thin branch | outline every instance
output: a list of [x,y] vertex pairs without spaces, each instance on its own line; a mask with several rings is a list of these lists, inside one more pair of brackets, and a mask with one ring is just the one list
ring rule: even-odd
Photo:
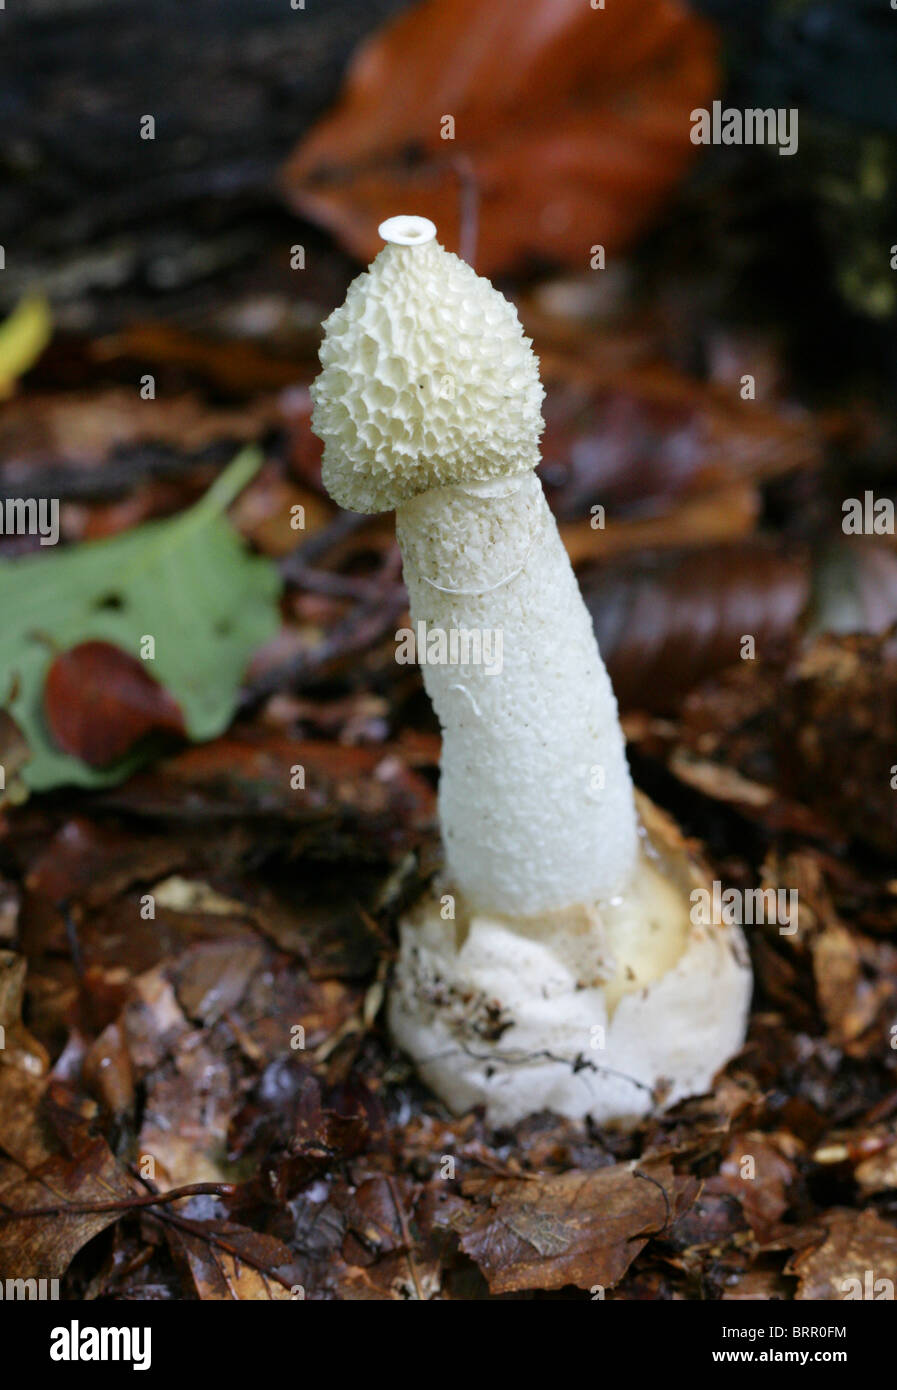
[[158,1194],[152,1194],[142,1197],[136,1196],[103,1202],[66,1203],[44,1207],[15,1209],[0,1201],[0,1221],[24,1218],[58,1216],[112,1212],[125,1212],[134,1209],[163,1204],[186,1197],[202,1195],[231,1196],[237,1191],[235,1184],[219,1183],[197,1183],[187,1185]]
[[400,1226],[407,1261],[418,1301],[423,1301],[422,1293],[413,1256],[413,1245],[405,1211],[400,1202],[392,1175],[387,1175],[386,1180]]
[[452,163],[459,182],[459,256],[471,266],[475,265],[479,231],[480,187],[474,166],[469,156],[461,154]]

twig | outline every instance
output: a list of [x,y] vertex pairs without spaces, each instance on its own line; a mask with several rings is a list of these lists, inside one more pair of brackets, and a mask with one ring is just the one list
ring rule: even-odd
[[290,582],[305,591],[320,594],[328,597],[347,598],[364,602],[381,593],[376,577],[348,576],[295,563],[290,568]]
[[136,1196],[103,1202],[67,1203],[37,1208],[15,1209],[0,1201],[0,1221],[31,1217],[60,1216],[121,1211],[168,1203],[186,1197],[202,1195],[231,1196],[237,1191],[235,1184],[219,1183],[197,1183],[187,1185],[158,1194],[150,1194],[144,1197]]
[[632,1169],[633,1176],[650,1182],[659,1188],[663,1196],[665,1207],[665,1218],[663,1224],[658,1231],[654,1232],[655,1235],[662,1235],[670,1225],[672,1214],[671,1204],[666,1189],[660,1181],[652,1176],[637,1169]]
[[332,521],[301,543],[288,555],[279,562],[279,568],[282,576],[286,582],[293,582],[293,571],[304,571],[310,565],[317,563],[331,549],[354,534],[370,520],[369,516],[345,512],[340,512]]
[[480,189],[473,163],[468,156],[461,154],[452,163],[459,182],[459,256],[473,267],[475,263],[478,242],[479,224]]
[[405,1212],[399,1200],[392,1176],[387,1175],[386,1179],[400,1226],[408,1264],[418,1301],[423,1301],[422,1293],[412,1252],[413,1246]]
[[246,712],[268,696],[285,689],[294,690],[299,689],[331,662],[368,649],[386,632],[407,604],[406,590],[398,583],[399,557],[398,547],[392,547],[376,581],[372,582],[369,598],[361,603],[342,621],[335,626],[325,640],[312,653],[302,652],[281,665],[262,673],[243,690],[240,703],[240,712]]

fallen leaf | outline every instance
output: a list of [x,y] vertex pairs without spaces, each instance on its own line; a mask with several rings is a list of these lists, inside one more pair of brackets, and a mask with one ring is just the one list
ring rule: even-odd
[[281,477],[273,466],[264,469],[236,501],[231,513],[231,520],[238,530],[264,554],[277,558],[288,555],[332,519],[334,507],[308,488],[300,488]]
[[[175,1023],[150,1040],[164,1056],[143,1079],[143,1105],[138,1142],[140,1161],[152,1160],[154,1180],[162,1189],[195,1183],[226,1181],[233,1176],[225,1159],[225,1141],[231,1116],[239,1103],[239,1058],[228,1054],[225,1039],[215,1032],[198,1029],[183,1032]],[[125,1029],[130,1033],[134,1016],[130,1010],[125,1015]]]
[[84,817],[74,817],[65,821],[33,858],[25,882],[30,892],[46,899],[54,905],[73,899],[95,909],[136,882],[149,880],[183,862],[187,849],[181,839],[144,833],[137,834],[106,824],[98,824]]
[[49,1070],[49,1058],[45,1048],[28,1032],[22,1020],[27,962],[25,957],[11,951],[0,950],[0,1048],[3,1064],[20,1068],[34,1076],[43,1076]]
[[135,1096],[133,1070],[123,1027],[118,1023],[111,1023],[98,1036],[85,1055],[82,1067],[82,1077],[87,1090],[99,1099],[110,1114],[120,1116],[133,1108]]
[[[855,931],[851,932],[840,922],[831,919],[812,939],[811,948],[817,995],[830,1038],[852,1055],[864,1055],[859,1041],[887,1006],[894,1003],[897,980],[897,953],[886,943],[867,942]],[[870,1045],[877,1051],[878,1038],[873,1036]]]
[[605,531],[594,528],[590,520],[561,522],[559,529],[570,560],[575,565],[644,549],[704,547],[738,541],[754,533],[761,508],[761,497],[758,489],[748,482],[732,484],[681,500],[667,513],[654,516],[621,518]]
[[795,1168],[765,1134],[745,1133],[733,1137],[720,1167],[719,1174],[706,1183],[705,1192],[725,1192],[735,1197],[741,1205],[746,1220],[758,1241],[763,1244],[770,1238],[775,1226],[789,1206],[788,1187],[797,1174]]
[[164,732],[186,737],[183,712],[168,691],[148,673],[144,662],[107,642],[90,641],[69,649],[54,660],[47,674],[44,690],[44,713],[51,733],[58,748],[101,770],[122,759],[148,734]]
[[479,1209],[461,1234],[461,1248],[477,1262],[495,1294],[531,1289],[555,1289],[572,1283],[582,1288],[611,1287],[618,1282],[652,1235],[667,1229],[694,1201],[700,1186],[694,1179],[676,1177],[668,1164],[658,1163],[639,1169],[625,1163],[592,1171],[571,1170],[558,1174],[537,1174],[528,1179],[472,1178],[463,1184],[464,1195],[474,1198]]
[[[131,778],[122,788],[102,794],[102,805],[145,817],[168,816],[185,823],[255,817],[278,819],[311,829],[316,825],[327,826],[331,858],[338,857],[337,831],[341,829],[358,858],[397,853],[434,825],[435,797],[428,780],[408,767],[398,746],[351,747],[314,740],[294,740],[281,735],[246,730],[182,752]],[[304,771],[304,786],[299,786],[297,768]]]
[[[531,259],[585,265],[594,240],[615,251],[646,225],[696,153],[689,137],[691,108],[707,105],[717,85],[716,43],[711,27],[674,0],[617,0],[600,12],[577,0],[490,0],[427,0],[385,26],[355,55],[340,103],[304,140],[284,171],[285,192],[300,214],[325,224],[365,263],[381,248],[376,229],[382,219],[404,210],[432,218],[448,248],[458,250],[460,234],[460,169],[469,168],[481,199],[477,266],[488,276]],[[444,138],[446,118],[454,120],[453,139]]]
[[855,1179],[865,1193],[877,1193],[897,1189],[897,1141],[892,1141],[878,1153],[873,1154],[857,1165],[855,1172]]
[[228,1151],[231,1158],[246,1159],[271,1150],[272,1144],[285,1150],[284,1168],[289,1172],[280,1176],[292,1191],[318,1172],[325,1171],[335,1162],[352,1156],[363,1148],[373,1128],[366,1113],[358,1105],[346,1105],[339,1111],[324,1103],[320,1082],[294,1054],[284,1057],[282,1054],[267,1066],[241,1109],[233,1118],[228,1137]]
[[[132,1184],[102,1137],[92,1135],[87,1122],[77,1115],[69,1116],[54,1096],[53,1087],[8,1065],[0,1067],[0,1278],[62,1278],[77,1250],[122,1215],[120,1211],[66,1213],[66,1207],[87,1203],[111,1202],[134,1195]],[[52,1215],[16,1216],[17,1211],[53,1207]]]
[[881,635],[825,635],[801,652],[788,671],[777,701],[775,725],[775,755],[780,763],[782,788],[824,812],[849,836],[868,841],[891,859],[897,834],[897,800],[890,782],[897,738],[897,631],[893,628]]
[[[170,446],[185,454],[197,453],[218,442],[250,443],[279,422],[279,412],[276,397],[263,397],[238,409],[212,408],[191,392],[145,400],[131,388],[113,387],[85,393],[28,393],[5,405],[0,420],[0,476],[7,487],[23,486],[29,475],[42,466],[66,482],[69,495],[76,486],[80,495],[91,496],[103,489],[106,461],[117,454],[150,442]],[[129,492],[137,478],[135,460],[125,460],[113,479],[104,480],[110,491]],[[161,461],[155,458],[153,465],[161,471]]]
[[175,987],[179,1004],[188,1017],[209,1026],[238,1005],[246,991],[252,976],[263,962],[264,952],[261,945],[240,942],[215,941],[196,944],[181,955],[176,968]]
[[740,544],[708,548],[697,552],[643,553],[583,572],[580,585],[595,626],[596,636],[620,706],[667,713],[675,709],[684,693],[712,674],[743,659],[744,634],[753,637],[753,655],[764,660],[787,651],[798,639],[798,620],[809,598],[809,571],[801,556],[754,539]]
[[129,326],[114,335],[98,340],[92,347],[92,354],[97,361],[103,363],[125,359],[163,367],[176,367],[194,372],[222,390],[242,396],[293,385],[298,374],[296,362],[290,357],[270,355],[250,342],[233,339],[222,342],[198,336],[171,322],[147,322]]
[[[740,483],[761,483],[777,476],[817,468],[822,459],[817,424],[807,413],[759,402],[744,402],[734,391],[690,375],[656,359],[620,367],[608,358],[606,335],[596,332],[582,335],[578,348],[558,353],[541,351],[542,369],[547,382],[546,424],[541,475],[553,509],[563,521],[587,514],[592,503],[599,502],[615,520],[622,516],[654,516],[671,510],[672,504]],[[538,322],[528,329],[537,344],[541,345]]]
[[[195,506],[171,520],[152,522],[126,534],[54,554],[0,562],[0,601],[5,617],[0,643],[0,667],[17,682],[8,706],[27,738],[32,757],[22,773],[29,787],[42,790],[62,784],[103,785],[131,770],[132,758],[102,769],[54,746],[42,717],[42,689],[53,658],[52,647],[102,641],[136,654],[151,637],[154,643],[154,672],[183,711],[188,736],[198,741],[219,734],[233,715],[239,685],[252,652],[277,632],[280,579],[267,559],[248,555],[223,513],[259,466],[259,453],[246,449]],[[90,739],[82,732],[79,746],[102,748],[102,735]]]
[[395,1252],[403,1246],[403,1231],[397,1203],[406,1196],[407,1183],[397,1183],[381,1175],[360,1183],[346,1198],[343,1204],[347,1230],[343,1245],[343,1257],[349,1265],[361,1266],[375,1264],[383,1255]]
[[797,1275],[799,1281],[796,1299],[814,1301],[842,1301],[852,1294],[854,1298],[893,1298],[897,1280],[897,1228],[870,1210],[861,1211],[833,1208],[819,1221],[825,1232],[825,1239],[814,1248],[795,1255],[786,1268],[786,1273]]
[[6,398],[11,394],[16,382],[38,359],[52,336],[52,320],[48,303],[43,297],[34,295],[23,298],[8,317],[0,325],[0,398]]
[[167,1228],[166,1234],[174,1254],[184,1257],[199,1298],[204,1301],[282,1301],[292,1299],[291,1289],[273,1271],[292,1264],[293,1255],[281,1241],[232,1223],[212,1221],[207,1222],[191,1221],[189,1227]]

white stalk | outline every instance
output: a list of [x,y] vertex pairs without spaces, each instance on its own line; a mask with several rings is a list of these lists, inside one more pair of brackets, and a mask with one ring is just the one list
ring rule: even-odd
[[473,909],[525,916],[611,897],[628,883],[635,862],[638,840],[633,794],[612,691],[570,563],[536,476],[528,470],[505,481],[429,490],[397,508],[397,526],[415,633],[421,621],[437,633],[455,634],[460,654],[481,658],[461,664],[423,663],[423,680],[442,727],[440,818],[450,876]]

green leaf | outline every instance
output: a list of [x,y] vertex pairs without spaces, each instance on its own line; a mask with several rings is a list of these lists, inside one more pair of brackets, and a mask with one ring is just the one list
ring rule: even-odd
[[198,503],[175,518],[148,523],[122,535],[45,556],[36,555],[0,563],[0,696],[26,736],[32,755],[22,774],[31,789],[42,790],[65,784],[99,787],[122,779],[140,760],[132,756],[111,768],[95,769],[54,747],[43,718],[42,703],[46,673],[57,653],[91,639],[106,641],[139,658],[143,637],[155,638],[155,659],[147,662],[147,671],[169,690],[181,706],[190,738],[202,741],[216,736],[230,723],[244,670],[254,650],[278,632],[280,580],[275,566],[268,559],[251,555],[225,516],[226,509],[254,474],[262,461],[258,449],[243,450]]

